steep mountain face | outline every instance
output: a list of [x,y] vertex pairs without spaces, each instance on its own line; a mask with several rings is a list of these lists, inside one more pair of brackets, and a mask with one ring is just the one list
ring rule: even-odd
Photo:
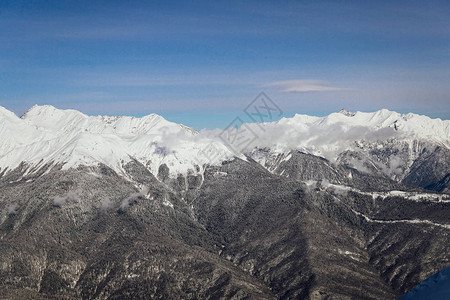
[[[450,248],[450,197],[448,193],[449,121],[432,120],[421,116],[382,111],[371,114],[342,112],[321,118],[298,116],[265,125],[256,143],[237,157],[209,132],[197,132],[154,115],[141,118],[89,116],[76,112],[36,106],[20,118],[4,109],[0,109],[0,191],[0,297],[14,299],[50,299],[54,298],[97,299],[149,298],[156,299],[393,299],[403,294],[431,275],[449,266]],[[427,129],[434,127],[431,137]]]

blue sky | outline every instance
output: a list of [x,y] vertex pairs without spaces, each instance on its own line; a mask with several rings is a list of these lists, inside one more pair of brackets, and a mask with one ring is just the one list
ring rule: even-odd
[[19,115],[35,104],[50,104],[60,108],[74,108],[88,114],[132,115],[140,116],[155,112],[169,119],[199,129],[205,127],[224,127],[237,116],[245,117],[242,111],[261,91],[265,91],[287,116],[297,113],[324,115],[341,109],[371,111],[386,108],[402,112],[413,112],[446,119],[450,117],[450,3],[446,1],[139,1],[4,1],[0,1],[0,104]]

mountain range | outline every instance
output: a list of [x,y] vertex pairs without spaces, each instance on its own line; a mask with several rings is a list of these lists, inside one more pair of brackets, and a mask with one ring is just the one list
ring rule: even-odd
[[297,115],[274,122],[245,124],[240,128],[197,131],[154,114],[143,117],[89,116],[74,110],[60,110],[50,106],[35,106],[20,117],[0,106],[0,297],[16,299],[125,299],[393,299],[412,289],[423,280],[450,266],[450,121],[384,110],[371,113],[342,111],[323,117]]

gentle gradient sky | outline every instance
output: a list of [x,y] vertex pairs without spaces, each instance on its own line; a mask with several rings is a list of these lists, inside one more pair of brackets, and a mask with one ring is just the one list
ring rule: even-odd
[[402,112],[413,112],[446,119],[450,118],[450,1],[86,1],[4,1],[0,3],[0,104],[19,115],[35,104],[50,104],[60,108],[74,108],[88,114],[143,115],[155,112],[170,120],[183,123],[197,129],[204,127],[225,127],[236,116],[246,117],[242,111],[260,91],[264,91],[282,108],[285,117],[297,113],[324,115],[341,109],[371,111],[386,108]]

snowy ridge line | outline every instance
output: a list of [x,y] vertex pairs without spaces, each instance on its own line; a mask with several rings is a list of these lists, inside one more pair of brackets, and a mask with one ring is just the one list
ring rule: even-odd
[[426,224],[434,226],[441,227],[446,229],[450,229],[450,224],[443,224],[432,222],[428,220],[413,219],[413,220],[404,219],[398,220],[388,220],[372,219],[367,216],[364,214],[353,209],[351,209],[355,214],[363,217],[367,222],[380,223],[392,224],[399,223],[421,224]]
[[[378,223],[393,224],[398,223],[421,224],[426,224],[434,226],[441,227],[446,229],[450,229],[450,224],[443,224],[437,223],[427,220],[414,219],[412,220],[408,219],[394,220],[389,220],[373,219],[362,213],[354,209],[337,197],[335,195],[331,195],[335,200],[341,203],[348,208],[355,214],[364,218],[367,222]],[[325,188],[326,191],[329,187],[335,186],[337,185],[329,184]],[[307,184],[308,187],[312,185],[310,180]],[[337,191],[343,191],[340,187]],[[348,191],[352,189],[351,188],[347,189],[344,190]],[[344,187],[348,188],[349,187],[344,186]]]
[[445,194],[422,193],[416,192],[393,191],[387,192],[359,192],[367,195],[371,195],[375,199],[379,197],[384,199],[388,197],[394,197],[398,196],[406,199],[420,202],[421,201],[427,201],[445,203],[450,203],[450,196]]
[[[330,189],[338,194],[341,193],[346,193],[350,191],[358,193],[364,195],[371,196],[374,200],[380,197],[384,199],[388,197],[402,197],[402,198],[418,202],[423,201],[427,201],[439,203],[450,203],[450,195],[444,194],[431,193],[409,192],[399,191],[377,192],[365,192],[350,186],[334,184],[329,182],[328,180],[322,180],[320,183],[322,187],[326,190]],[[319,181],[311,180],[302,182],[309,188],[319,183]]]

